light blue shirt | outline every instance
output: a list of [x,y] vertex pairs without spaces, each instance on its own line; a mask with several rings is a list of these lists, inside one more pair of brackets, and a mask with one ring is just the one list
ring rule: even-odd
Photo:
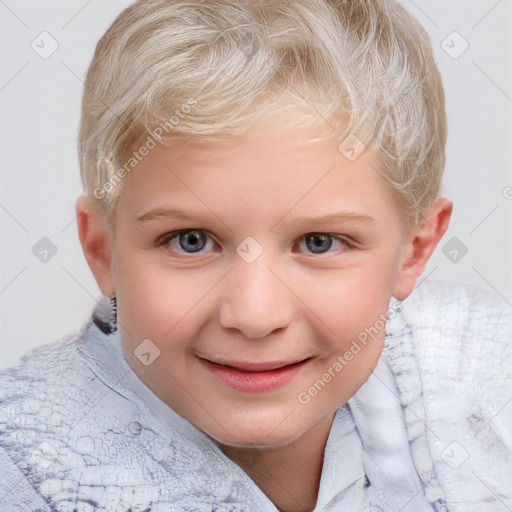
[[[511,370],[512,310],[493,293],[456,283],[434,280],[422,284],[402,305],[401,310],[387,324],[386,346],[374,372],[347,404],[336,411],[326,447],[316,511],[401,512],[445,511],[456,512],[492,512],[510,510],[511,438],[510,432]],[[112,512],[223,511],[276,512],[276,508],[241,468],[224,455],[214,442],[170,409],[137,377],[123,356],[118,330],[108,335],[92,320],[110,305],[105,297],[79,331],[29,352],[14,366],[0,372],[0,508],[1,512],[106,511]]]

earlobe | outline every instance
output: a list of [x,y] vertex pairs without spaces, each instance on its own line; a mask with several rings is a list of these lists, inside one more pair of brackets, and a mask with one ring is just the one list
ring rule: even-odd
[[112,274],[112,238],[111,234],[107,228],[103,217],[91,200],[87,196],[83,195],[77,199],[75,206],[77,218],[78,233],[83,252],[89,267],[102,293],[106,296],[112,297],[115,293],[115,287]]
[[441,198],[433,205],[428,214],[420,225],[411,236],[410,239],[404,247],[404,252],[405,256],[398,273],[394,288],[393,296],[399,300],[403,300],[410,295],[418,278],[420,277],[437,245],[448,229],[453,207],[453,202],[445,198]]

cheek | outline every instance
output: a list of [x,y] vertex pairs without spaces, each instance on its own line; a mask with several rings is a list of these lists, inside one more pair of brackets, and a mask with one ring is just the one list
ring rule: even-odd
[[195,279],[190,279],[190,272],[167,269],[157,265],[139,265],[134,261],[125,261],[118,271],[119,282],[116,288],[118,295],[118,317],[133,345],[146,338],[153,340],[163,352],[181,350],[187,345],[187,341],[200,326],[200,316],[205,296],[215,283],[215,276],[200,275]]
[[[198,315],[201,308],[200,296],[206,292],[190,282],[187,286],[169,272],[164,280],[161,273],[151,270],[128,272],[130,277],[124,281],[120,289],[120,299],[118,303],[118,319],[123,331],[122,336],[123,350],[132,368],[146,385],[152,389],[160,398],[180,410],[187,407],[185,398],[181,396],[181,385],[190,386],[189,350],[200,326]],[[151,362],[147,367],[140,357],[146,352],[150,353]],[[175,291],[182,290],[181,294]]]
[[[343,396],[347,399],[368,379],[376,365],[381,354],[386,334],[386,316],[389,306],[392,275],[375,269],[366,270],[340,277],[338,284],[330,284],[328,296],[323,296],[322,318],[332,331],[329,342],[328,357],[323,361],[318,373],[329,372],[336,375],[333,381],[339,397]],[[319,295],[317,305],[321,304]]]
[[356,337],[367,328],[376,324],[381,325],[380,318],[388,311],[393,279],[392,281],[391,271],[388,275],[380,269],[366,268],[353,273],[340,274],[338,279],[331,279],[322,287],[317,288],[317,296],[315,300],[318,310],[322,312],[321,317],[325,318],[331,328],[336,334],[336,338],[345,342],[350,338]]

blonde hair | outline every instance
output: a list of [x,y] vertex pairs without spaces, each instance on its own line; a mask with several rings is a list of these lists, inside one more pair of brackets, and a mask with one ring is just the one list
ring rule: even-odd
[[[121,179],[136,166],[135,149],[146,155],[158,142],[170,145],[174,141],[217,140],[247,131],[267,107],[287,94],[318,111],[318,121],[343,119],[346,134],[353,134],[377,155],[383,170],[382,174],[393,187],[401,201],[408,224],[415,226],[438,197],[445,162],[446,124],[442,80],[433,58],[430,38],[420,24],[395,0],[214,0],[139,0],[122,12],[99,41],[86,78],[78,143],[82,182],[86,194],[95,200],[107,217],[114,215]],[[118,183],[107,192],[105,183],[112,185],[113,175]]]

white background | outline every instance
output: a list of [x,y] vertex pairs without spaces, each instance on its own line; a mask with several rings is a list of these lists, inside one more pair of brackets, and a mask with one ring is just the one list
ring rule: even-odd
[[[0,368],[11,365],[30,348],[53,341],[79,328],[88,317],[101,294],[83,256],[77,234],[74,204],[81,192],[76,146],[83,80],[98,40],[122,9],[132,2],[122,0],[0,0],[1,73],[0,78],[0,142],[1,146],[0,231],[1,262],[0,273]],[[512,0],[402,0],[402,4],[420,21],[430,34],[445,87],[449,128],[443,195],[452,199],[455,205],[451,225],[420,281],[433,277],[465,281],[494,291],[512,308],[512,84]],[[58,48],[48,59],[42,59],[30,45],[44,30],[58,42]],[[33,254],[32,247],[43,237],[50,238],[58,252],[44,264]],[[454,264],[442,251],[443,247],[453,237],[457,237],[469,250]],[[457,52],[465,42],[457,35],[448,37],[456,30],[470,47],[455,60],[441,48],[443,40]]]

